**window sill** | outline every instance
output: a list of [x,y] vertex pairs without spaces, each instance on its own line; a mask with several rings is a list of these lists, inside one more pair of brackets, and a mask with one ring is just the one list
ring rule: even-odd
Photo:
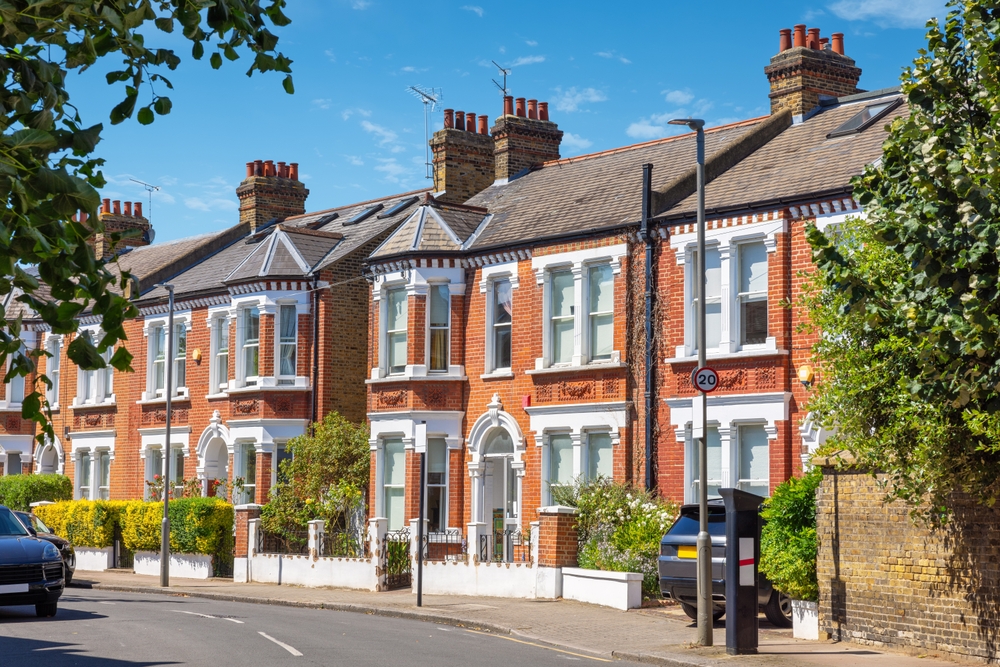
[[205,400],[214,400],[223,399],[228,397],[228,389],[227,391],[213,394],[209,394],[205,396]]
[[74,404],[69,407],[74,410],[82,410],[116,406],[116,401],[113,399],[98,403],[86,403]]
[[[166,397],[158,397],[156,398],[147,398],[136,401],[136,405],[166,405]],[[172,397],[171,402],[177,402],[179,401],[184,402],[192,400],[186,391],[181,395],[176,395]]]
[[419,376],[407,375],[396,375],[388,376],[376,379],[368,379],[364,382],[369,385],[376,384],[386,384],[408,382],[424,382],[447,381],[467,381],[468,377],[464,375],[455,375],[441,374],[439,375],[423,375]]
[[627,363],[610,361],[612,362],[594,362],[583,365],[556,366],[538,369],[530,369],[525,371],[525,375],[541,375],[571,373],[591,372],[598,371],[622,369],[627,367]]
[[[718,361],[759,358],[781,356],[788,356],[790,351],[781,349],[756,349],[754,350],[746,350],[733,353],[714,354],[710,353],[707,356],[707,363],[711,364],[712,361]],[[692,356],[669,358],[662,360],[666,364],[676,364],[697,363],[698,359],[697,355]]]
[[312,389],[308,386],[280,385],[270,385],[266,386],[258,384],[256,385],[233,388],[228,389],[225,394],[217,394],[210,397],[217,398],[228,395],[267,392],[306,392]]
[[489,373],[484,374],[480,376],[482,380],[509,379],[511,379],[515,377],[514,373],[510,370],[505,370]]

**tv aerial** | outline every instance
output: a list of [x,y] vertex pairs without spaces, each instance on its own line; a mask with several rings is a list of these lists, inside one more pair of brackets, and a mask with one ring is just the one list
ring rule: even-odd
[[433,178],[432,165],[430,158],[429,139],[429,117],[430,113],[437,111],[438,105],[443,98],[443,94],[440,88],[428,88],[414,85],[407,88],[407,91],[422,101],[424,107],[425,141],[425,178],[429,179]]
[[[134,178],[130,178],[130,180],[138,184],[142,185],[149,194],[149,203],[147,211],[147,220],[152,224],[151,218],[152,206],[152,193],[162,189],[158,186],[152,185]],[[152,236],[154,233],[152,226],[149,231],[150,235],[149,241],[152,242]]]
[[508,95],[507,82],[507,76],[511,74],[511,69],[502,67],[495,61],[491,61],[498,69],[499,76],[502,76],[503,80],[503,84],[502,85],[495,80],[492,80],[499,90],[502,96],[506,97]]

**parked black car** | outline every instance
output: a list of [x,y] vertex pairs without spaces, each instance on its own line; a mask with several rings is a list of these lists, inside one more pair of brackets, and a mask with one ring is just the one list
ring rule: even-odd
[[[661,594],[665,597],[678,601],[686,615],[695,620],[697,616],[697,556],[696,547],[699,528],[699,505],[693,504],[682,506],[679,517],[662,539],[658,566]],[[709,500],[708,528],[712,543],[712,586],[713,618],[717,620],[725,614],[725,573],[726,523],[725,508],[721,499]],[[792,626],[791,600],[787,595],[774,589],[772,583],[761,574],[758,581],[758,602],[766,617],[774,626],[787,628]]]
[[52,543],[59,549],[65,567],[65,585],[70,586],[75,570],[75,550],[71,543],[66,539],[57,535],[35,515],[26,512],[14,511],[15,515],[33,536]]
[[33,536],[7,507],[0,505],[0,605],[6,606],[19,605],[35,605],[36,614],[40,617],[56,616],[58,600],[64,589],[64,566],[58,548],[52,543]]

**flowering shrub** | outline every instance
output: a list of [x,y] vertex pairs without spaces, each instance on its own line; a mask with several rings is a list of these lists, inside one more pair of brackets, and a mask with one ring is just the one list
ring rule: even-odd
[[677,513],[676,506],[631,485],[620,484],[604,477],[594,481],[554,492],[554,501],[576,507],[579,542],[578,564],[583,568],[610,571],[636,572],[643,574],[643,592],[648,597],[656,597],[659,593],[657,562],[661,538],[672,525]]

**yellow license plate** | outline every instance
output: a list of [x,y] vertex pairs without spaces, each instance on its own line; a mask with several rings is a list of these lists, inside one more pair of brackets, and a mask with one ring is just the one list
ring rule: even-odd
[[679,546],[677,549],[677,554],[678,558],[697,559],[697,550],[696,546]]

